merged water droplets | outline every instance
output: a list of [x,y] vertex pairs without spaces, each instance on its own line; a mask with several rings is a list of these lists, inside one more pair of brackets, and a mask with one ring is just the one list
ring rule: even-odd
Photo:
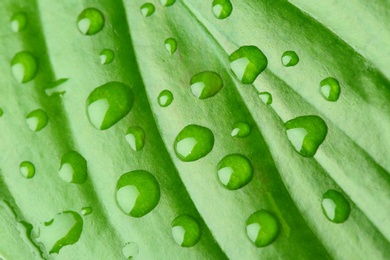
[[13,32],[19,32],[23,30],[27,27],[28,23],[28,18],[26,13],[22,12],[18,12],[11,17],[11,28]]
[[175,39],[173,38],[168,38],[164,41],[164,45],[166,49],[169,52],[167,53],[174,54],[176,52],[177,48],[177,43]]
[[266,210],[259,210],[251,215],[246,222],[246,231],[247,235],[252,242],[256,247],[264,247],[270,245],[278,236],[280,232],[280,226],[279,222],[275,216],[270,212]]
[[95,8],[88,8],[84,10],[83,10],[78,17],[77,22],[77,26],[80,32],[85,35],[93,35],[99,32],[104,28],[105,20],[103,15],[102,12]]
[[129,113],[133,105],[134,99],[134,95],[132,89],[126,85],[122,83],[118,82],[109,82],[93,90],[90,94],[87,99],[87,111],[88,117],[91,123],[94,127],[98,129],[103,130],[110,128]]
[[214,136],[211,130],[205,127],[193,124],[191,124],[182,129],[175,139],[174,144],[174,149],[176,154],[179,159],[185,162],[195,161],[205,156],[210,153],[214,145]]
[[34,164],[28,161],[24,161],[20,164],[19,168],[21,175],[27,179],[34,177],[35,173],[35,168]]
[[214,0],[212,4],[212,10],[215,17],[219,19],[224,19],[230,16],[231,12],[232,14],[233,7],[230,1],[231,0]]
[[340,91],[341,91],[339,83],[335,78],[329,77],[320,82],[320,92],[321,94],[326,100],[334,102],[337,101],[340,95]]
[[123,254],[126,259],[135,259],[137,256],[139,252],[139,248],[137,244],[134,242],[128,242],[123,246],[122,251]]
[[175,0],[160,0],[160,3],[164,6],[169,7],[167,6],[171,6],[177,1]]
[[282,64],[286,67],[295,66],[299,61],[299,56],[295,53],[297,52],[291,51],[288,51],[284,52],[281,58],[281,60]]
[[337,223],[341,223],[345,222],[348,218],[350,214],[350,205],[346,198],[339,192],[331,189],[327,191],[327,192],[323,194],[321,206],[322,206],[322,210],[326,218],[332,222]]
[[226,188],[230,190],[236,190],[241,188],[250,182],[253,176],[253,168],[251,163],[248,158],[242,155],[238,154],[231,154],[224,157],[218,164],[217,168],[217,172],[218,178],[221,184]]
[[172,92],[168,90],[163,90],[159,95],[157,99],[158,103],[161,107],[165,107],[169,106],[172,102],[174,98]]
[[260,94],[259,92],[259,97],[262,101],[263,103],[267,105],[271,105],[273,100],[272,97],[272,95],[268,92],[261,92]]
[[48,117],[45,111],[41,109],[37,109],[35,110],[30,112],[26,117],[26,122],[29,128],[33,131],[37,132],[43,129],[48,123],[49,118]]
[[251,127],[247,123],[243,122],[238,122],[233,125],[233,129],[231,133],[231,136],[236,137],[241,137],[239,138],[245,137],[249,135],[251,131]]
[[197,244],[201,237],[201,229],[199,224],[195,218],[189,215],[184,215],[177,216],[172,222],[172,235],[174,239],[177,244],[183,247],[191,247]]
[[223,86],[223,82],[221,77],[216,73],[212,71],[205,71],[197,74],[192,77],[190,81],[191,87],[191,91],[194,96],[200,99],[204,99],[209,98],[213,96],[219,92]]
[[230,66],[233,73],[242,83],[247,84],[252,84],[261,72],[264,71],[267,66],[268,62],[267,58],[264,54],[258,47],[254,46],[243,46],[234,52],[229,56]]
[[65,181],[69,183],[81,184],[85,182],[87,178],[87,162],[82,155],[75,151],[70,151],[62,156],[61,161],[61,165],[58,173],[60,178]]
[[145,138],[145,134],[142,128],[138,127],[129,127],[126,134],[125,138],[126,140],[129,144],[131,148],[135,151],[140,151],[144,147],[145,141],[144,143]]
[[159,185],[156,179],[150,172],[142,170],[136,170],[123,174],[119,179],[117,183],[116,190],[116,199],[119,206],[122,211],[130,216],[139,218],[147,214],[154,209],[157,205],[160,199],[160,190]]
[[146,3],[142,5],[140,9],[142,15],[146,17],[151,16],[155,11],[155,6],[151,3]]
[[292,119],[285,123],[285,127],[287,134],[288,139],[298,153],[305,157],[313,157],[321,144],[325,140],[327,133],[328,129],[326,124],[323,119],[317,116],[302,116]]
[[71,245],[76,243],[79,239],[81,235],[83,228],[83,220],[81,216],[76,212],[72,211],[63,211],[55,216],[53,219],[40,225],[39,230],[39,234],[36,238],[36,241],[44,246],[49,253],[58,253],[65,246]]
[[11,61],[11,66],[12,72],[16,80],[20,83],[26,83],[34,79],[37,73],[38,69],[38,65],[37,61],[33,55],[29,52],[25,51],[23,51],[16,54]]
[[103,64],[110,64],[114,59],[115,55],[113,51],[109,49],[104,49],[100,52],[99,56],[100,58],[100,63]]

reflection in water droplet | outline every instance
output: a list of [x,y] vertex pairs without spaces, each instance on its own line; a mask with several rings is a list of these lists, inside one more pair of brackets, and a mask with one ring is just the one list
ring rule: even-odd
[[14,14],[11,19],[11,28],[13,32],[19,32],[23,30],[27,27],[28,23],[28,21],[27,14],[23,12],[19,12],[15,14]]
[[295,66],[299,61],[299,56],[295,53],[297,52],[291,51],[288,51],[284,52],[281,58],[281,60],[282,64],[286,67]]
[[215,17],[219,19],[224,19],[230,16],[231,12],[232,14],[233,7],[230,1],[231,0],[214,0],[212,4],[212,10]]
[[79,239],[81,235],[83,228],[83,220],[81,216],[77,213],[73,211],[65,211],[58,214],[51,220],[39,226],[39,235],[36,239],[37,242],[42,244],[50,254],[53,253],[58,253],[65,246],[71,245],[76,243]]
[[87,111],[88,117],[92,125],[96,128],[102,130],[108,129],[114,125],[129,113],[133,105],[134,99],[134,95],[132,89],[126,85],[122,83],[116,82],[109,82],[93,90],[88,97],[87,102]]
[[46,113],[46,112],[41,109],[38,109],[31,112],[26,116],[26,120],[27,124],[31,130],[37,132],[43,129],[48,123],[48,117]]
[[323,119],[317,116],[302,116],[292,119],[285,123],[285,127],[287,134],[288,139],[298,153],[305,157],[313,157],[321,144],[325,140],[327,133],[328,129],[326,124]]
[[193,124],[187,126],[180,131],[176,138],[174,142],[174,149],[176,154],[179,159],[185,162],[195,161],[205,156],[210,153],[214,145],[214,136],[211,130],[205,127]]
[[129,242],[125,244],[122,249],[123,254],[126,259],[135,259],[137,256],[139,252],[139,248],[137,244],[134,242]]
[[263,92],[259,93],[259,96],[261,100],[262,100],[264,104],[269,105],[271,105],[273,100],[272,99],[272,95],[268,92]]
[[177,244],[183,247],[191,247],[197,244],[200,239],[201,235],[201,231],[200,226],[196,219],[194,217],[187,215],[181,215],[177,217],[172,221],[172,235],[174,239]]
[[87,162],[82,155],[75,151],[70,151],[62,156],[60,170],[59,168],[59,173],[58,173],[61,179],[69,183],[72,183],[81,184],[85,182],[87,178]]
[[171,6],[177,1],[175,0],[160,0],[160,3],[164,6],[169,7],[167,6]]
[[157,205],[160,199],[160,190],[159,185],[156,179],[150,172],[142,170],[138,170],[129,172],[122,175],[119,179],[117,183],[116,190],[116,199],[119,206],[122,211],[130,216],[139,218],[147,214],[153,210]]
[[84,216],[90,215],[92,212],[92,207],[83,207],[81,211],[81,214]]
[[320,92],[321,94],[326,100],[334,102],[337,101],[340,95],[340,91],[341,91],[339,83],[335,78],[329,77],[320,82]]
[[140,10],[141,10],[142,15],[146,17],[151,16],[155,11],[155,6],[151,3],[146,3],[142,5]]
[[99,55],[100,59],[100,63],[103,64],[110,64],[114,59],[115,55],[113,51],[109,49],[103,49],[100,53]]
[[16,54],[11,61],[11,66],[12,72],[16,80],[20,83],[26,83],[34,79],[37,73],[38,69],[38,65],[36,60],[32,54],[28,52],[24,51],[23,51]]
[[175,39],[173,38],[167,38],[164,43],[166,50],[171,54],[175,53],[177,49],[177,43]]
[[98,10],[94,8],[88,8],[84,10],[83,10],[78,17],[77,22],[77,26],[80,32],[85,35],[93,35],[99,32],[103,29],[105,22],[103,14]]
[[280,226],[279,222],[275,216],[270,212],[266,210],[259,210],[251,215],[246,222],[246,231],[247,235],[253,244],[257,247],[264,247],[270,245],[276,239],[280,232]]
[[219,92],[223,86],[223,82],[221,77],[216,73],[211,71],[205,71],[197,74],[192,77],[190,81],[191,87],[191,91],[194,96],[200,99],[204,99],[209,98],[213,96]]
[[128,142],[131,148],[135,151],[141,151],[144,146],[145,133],[144,132],[140,127],[132,127],[128,128],[125,138],[127,142]]
[[230,66],[233,73],[242,83],[247,84],[252,84],[260,73],[267,67],[268,61],[266,57],[260,49],[255,46],[243,46],[234,52],[229,56]]
[[245,137],[249,135],[251,131],[251,128],[247,123],[243,122],[238,122],[233,125],[233,129],[231,133],[231,136],[236,137]]
[[332,222],[337,223],[341,223],[345,222],[348,218],[350,214],[350,205],[346,198],[339,192],[335,190],[328,190],[327,192],[323,194],[321,207],[322,205],[322,210],[326,218]]
[[20,172],[22,176],[28,179],[34,177],[35,173],[35,168],[34,164],[28,161],[23,161],[20,165]]
[[172,93],[168,90],[163,90],[159,95],[157,101],[158,99],[158,104],[162,107],[166,107],[170,105],[172,102],[174,98]]
[[248,158],[242,155],[238,154],[231,154],[224,157],[219,163],[217,167],[217,172],[218,178],[221,184],[226,188],[230,190],[236,190],[241,188],[250,182],[253,176],[253,168],[251,163]]

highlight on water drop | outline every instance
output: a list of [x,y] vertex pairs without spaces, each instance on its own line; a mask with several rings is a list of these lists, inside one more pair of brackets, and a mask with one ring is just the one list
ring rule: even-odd
[[103,15],[102,12],[95,8],[85,8],[79,15],[77,19],[77,26],[79,31],[84,35],[88,35],[88,36],[97,34],[99,32],[103,29],[105,24],[105,20]]
[[29,179],[35,176],[35,168],[34,164],[28,161],[24,161],[20,164],[19,169],[21,174],[24,178]]
[[16,80],[20,83],[26,83],[34,79],[35,78],[38,71],[38,64],[36,59],[31,53],[26,51],[23,51],[16,54],[15,55],[11,61],[11,69],[14,76]]
[[59,171],[59,177],[63,180],[69,183],[81,184],[85,182],[87,178],[87,162],[83,156],[79,153],[75,151],[70,151],[68,152],[62,156],[61,161],[61,165]]
[[197,244],[201,237],[201,229],[199,224],[197,220],[193,217],[189,215],[185,214],[184,214],[175,218],[172,222],[172,234],[173,238],[178,245],[182,247],[191,247]]
[[223,85],[223,81],[221,77],[215,72],[211,71],[205,71],[198,73],[191,78],[190,82],[191,86],[190,86],[192,94],[196,97],[200,99],[204,99],[209,98],[215,95],[222,89]]
[[45,128],[48,123],[49,119],[45,111],[41,109],[37,109],[32,111],[26,116],[26,121],[28,126],[32,131],[36,132],[40,131],[44,128]]
[[323,194],[322,199],[321,205],[323,213],[328,220],[334,223],[341,223],[345,222],[348,218],[351,210],[350,205],[348,201],[344,196],[343,194],[335,190],[331,189],[329,190]]
[[340,95],[341,89],[338,80],[332,77],[327,77],[329,78],[326,78],[320,82],[320,92],[321,94],[326,100],[334,102],[338,100]]
[[171,104],[174,99],[172,92],[168,90],[163,90],[159,95],[157,99],[158,103],[161,107],[167,107]]
[[155,11],[155,6],[151,3],[146,3],[142,5],[140,9],[142,15],[146,17],[148,17],[152,15]]
[[282,64],[286,67],[289,67],[297,65],[299,61],[299,56],[295,53],[297,52],[291,51],[287,51],[285,52],[284,52],[281,58],[281,60]]
[[212,9],[214,16],[218,19],[224,19],[230,16],[232,12],[233,8],[232,4],[231,4],[230,0],[214,0],[212,3]]
[[26,13],[22,12],[17,12],[19,13],[15,13],[11,18],[11,28],[13,32],[18,32],[22,31],[27,27],[28,23],[28,18]]
[[254,213],[247,219],[246,224],[246,232],[248,237],[253,244],[257,247],[263,247],[267,246],[271,244],[275,241],[278,236],[280,232],[280,225],[278,220],[274,214],[269,211],[263,209]]
[[106,64],[110,64],[114,59],[115,55],[113,51],[109,49],[103,49],[100,53],[99,55],[100,59],[100,63],[105,65]]

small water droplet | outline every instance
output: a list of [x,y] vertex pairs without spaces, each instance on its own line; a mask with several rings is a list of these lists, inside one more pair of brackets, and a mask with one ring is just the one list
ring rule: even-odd
[[15,14],[14,14],[11,19],[11,28],[13,32],[19,32],[23,30],[27,27],[28,23],[28,21],[27,14],[23,12],[19,12]]
[[115,55],[113,51],[109,49],[104,49],[100,52],[99,56],[100,58],[100,63],[103,64],[110,64],[114,59]]
[[350,214],[350,205],[346,198],[345,199],[344,195],[339,192],[335,190],[328,190],[327,192],[323,194],[321,207],[322,205],[322,210],[326,218],[332,222],[337,223],[341,223],[345,222],[348,218]]
[[299,61],[299,56],[295,53],[297,52],[291,51],[288,51],[284,52],[281,58],[281,60],[282,64],[286,67],[295,66]]
[[91,92],[87,99],[87,111],[88,117],[91,123],[94,127],[98,129],[103,130],[110,128],[129,113],[133,105],[134,99],[134,95],[132,89],[126,85],[122,83],[116,82],[110,82],[105,84],[98,87]]
[[241,188],[250,182],[253,176],[253,168],[251,163],[248,158],[242,155],[238,154],[231,154],[224,157],[219,163],[217,167],[217,172],[218,178],[221,184],[226,188],[230,190],[236,190]]
[[233,129],[231,133],[231,136],[236,137],[241,137],[239,138],[245,137],[249,135],[251,131],[251,127],[247,123],[243,122],[238,122],[233,125]]
[[219,92],[223,86],[223,82],[221,77],[216,73],[211,71],[205,71],[197,74],[192,77],[190,81],[191,87],[191,91],[194,96],[200,99],[204,99],[209,98],[213,96]]
[[128,128],[125,138],[126,140],[129,144],[131,148],[135,151],[141,151],[144,146],[145,134],[143,130],[139,127],[132,127]]
[[62,156],[61,161],[61,165],[58,173],[61,179],[69,183],[72,183],[81,184],[85,182],[87,178],[87,162],[82,155],[75,151],[70,151]]
[[270,212],[266,210],[259,210],[251,215],[246,222],[246,231],[247,235],[253,244],[257,247],[264,247],[270,245],[278,237],[280,230],[280,226],[279,222],[275,216]]
[[151,16],[155,11],[155,6],[151,3],[146,3],[142,5],[140,10],[141,10],[142,15],[146,17]]
[[177,1],[175,0],[160,0],[160,3],[164,6],[169,7],[167,6],[171,6]]
[[159,95],[157,101],[158,99],[158,104],[162,107],[166,107],[170,105],[172,102],[174,98],[172,93],[168,90],[163,90]]
[[179,159],[185,162],[195,161],[205,156],[210,153],[214,145],[214,136],[211,130],[205,127],[193,124],[191,124],[182,129],[175,139],[174,144],[174,149],[176,154]]
[[119,179],[117,183],[116,190],[116,199],[119,206],[122,211],[130,216],[138,218],[143,216],[147,214],[153,210],[157,205],[160,199],[160,190],[159,185],[156,179],[150,172],[142,170],[136,170],[123,174]]
[[334,102],[337,101],[340,95],[340,91],[341,91],[339,83],[335,78],[329,77],[320,82],[320,92],[321,94],[326,100]]
[[48,117],[45,111],[41,109],[38,109],[31,112],[26,116],[26,120],[27,124],[31,130],[37,132],[43,129],[48,123]]
[[122,249],[123,254],[126,259],[135,259],[137,256],[139,252],[139,248],[137,244],[134,242],[129,242],[125,244]]
[[230,16],[231,12],[232,14],[233,7],[230,1],[231,0],[214,0],[212,4],[212,10],[215,17],[219,19],[224,19]]
[[191,247],[197,244],[200,239],[201,235],[201,231],[200,226],[196,219],[189,215],[184,215],[186,214],[176,217],[172,222],[172,235],[174,239],[177,244],[183,247]]
[[254,46],[243,46],[234,52],[229,56],[230,66],[233,73],[242,83],[247,84],[252,84],[261,72],[265,70],[267,66],[268,62],[267,58],[264,54],[258,47]]
[[273,100],[272,99],[272,95],[268,92],[263,92],[259,93],[259,96],[261,100],[262,100],[264,104],[269,105],[271,105]]
[[2,117],[4,113],[4,111],[1,107],[0,109],[0,117]]
[[79,239],[81,235],[83,228],[83,220],[81,216],[76,212],[72,211],[63,211],[55,216],[54,218],[49,221],[44,223],[39,226],[39,234],[37,238],[36,237],[37,242],[42,244],[50,253],[58,253],[65,246],[71,245],[76,243]]
[[92,212],[92,207],[83,207],[81,211],[81,214],[84,216],[90,215]]
[[164,43],[165,47],[168,52],[168,53],[172,54],[176,52],[177,48],[177,43],[175,39],[173,38],[167,38]]
[[12,72],[16,80],[20,83],[26,83],[34,79],[36,75],[38,70],[38,66],[37,61],[34,56],[30,53],[26,51],[23,51],[16,54],[11,61],[11,66]]
[[23,161],[20,165],[20,172],[22,176],[28,179],[34,177],[35,173],[35,168],[34,164],[28,161]]
[[95,8],[87,8],[82,11],[78,17],[77,22],[77,26],[80,32],[85,35],[93,35],[99,32],[103,29],[105,22],[104,16],[103,16],[102,12]]
[[327,133],[328,128],[326,124],[323,119],[317,116],[302,116],[292,119],[285,123],[285,127],[287,134],[288,139],[298,153],[305,157],[313,157],[321,144],[325,140]]

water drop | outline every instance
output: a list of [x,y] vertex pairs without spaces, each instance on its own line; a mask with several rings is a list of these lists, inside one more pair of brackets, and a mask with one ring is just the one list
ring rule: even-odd
[[247,84],[252,84],[260,73],[267,67],[268,61],[266,57],[262,51],[258,47],[254,46],[243,46],[234,52],[229,56],[230,66],[233,73],[242,83]]
[[139,252],[139,248],[137,244],[134,242],[129,242],[125,244],[122,249],[123,254],[126,259],[135,259],[137,256]]
[[140,10],[141,10],[142,15],[146,17],[151,16],[155,11],[155,6],[151,3],[146,3],[142,5]]
[[49,96],[51,96],[55,94],[63,95],[66,91],[66,83],[64,86],[63,84],[69,80],[66,78],[61,78],[63,79],[59,79],[50,83],[46,89],[45,87],[45,93]]
[[273,100],[272,99],[272,95],[268,92],[263,92],[259,93],[259,96],[261,100],[262,100],[264,104],[269,105],[271,105]]
[[266,210],[259,210],[251,215],[246,222],[246,231],[247,235],[253,244],[257,247],[264,247],[270,245],[276,239],[279,234],[280,230],[280,226],[279,222],[275,216],[270,212]]
[[28,23],[28,21],[27,14],[23,12],[19,12],[19,13],[14,14],[11,19],[11,28],[13,32],[19,32],[23,30],[27,27]]
[[233,125],[233,129],[231,133],[231,136],[236,137],[245,137],[249,135],[251,131],[251,127],[247,123],[243,122],[238,122]]
[[288,139],[298,153],[305,157],[313,157],[321,144],[325,140],[327,133],[328,129],[326,124],[323,119],[317,116],[302,116],[292,119],[285,123],[285,127],[287,134]]
[[186,162],[195,161],[205,156],[210,153],[214,145],[214,136],[211,130],[205,127],[193,124],[191,124],[182,129],[175,139],[174,144],[174,149],[177,156],[180,160]]
[[201,235],[201,231],[200,226],[196,219],[193,217],[189,215],[181,215],[177,217],[172,221],[172,235],[174,239],[177,244],[183,247],[191,247],[197,244],[197,243],[200,239]]
[[117,183],[116,190],[116,199],[119,206],[122,211],[130,216],[138,218],[143,216],[147,214],[153,210],[157,205],[160,199],[160,190],[159,185],[156,179],[150,172],[142,170],[136,170],[123,174],[119,179]]
[[327,192],[323,194],[321,207],[322,205],[322,210],[326,218],[332,222],[337,223],[341,223],[345,222],[348,218],[350,214],[350,205],[346,198],[339,192],[335,190],[328,190]]
[[87,177],[87,162],[82,155],[75,151],[70,151],[62,156],[61,161],[61,165],[58,173],[61,179],[69,183],[72,183],[81,184],[85,182]]
[[100,63],[103,64],[110,64],[114,59],[115,55],[113,51],[109,49],[104,49],[100,52],[99,56],[100,58]]
[[81,235],[83,228],[83,220],[81,216],[77,213],[73,211],[63,211],[55,216],[53,219],[40,225],[39,230],[39,234],[37,238],[36,237],[37,242],[43,244],[46,249],[50,253],[58,253],[65,246],[71,245],[76,243],[79,239]]
[[145,133],[144,132],[141,128],[137,127],[131,127],[129,128],[128,129],[125,138],[126,140],[129,144],[131,148],[135,151],[141,151],[144,146]]
[[20,165],[20,172],[22,176],[28,179],[34,177],[35,173],[35,168],[34,164],[28,161],[23,161]]
[[286,67],[295,66],[299,61],[299,56],[295,53],[297,52],[291,51],[288,51],[284,52],[281,58],[281,60],[282,64]]
[[165,107],[169,106],[172,102],[174,98],[173,99],[173,94],[168,90],[163,90],[159,95],[157,99],[159,104],[161,107]]
[[81,214],[84,216],[90,215],[92,212],[92,207],[83,207],[81,211]]
[[231,154],[224,157],[219,163],[217,167],[217,172],[218,178],[221,184],[226,188],[230,190],[236,190],[241,188],[250,182],[253,176],[253,168],[251,163],[248,158],[242,155],[238,154]]
[[219,92],[223,86],[223,82],[221,77],[216,73],[211,71],[205,71],[197,74],[192,77],[190,81],[191,87],[191,91],[194,96],[200,99],[204,99],[209,98],[213,96]]
[[94,127],[98,129],[103,130],[110,128],[129,113],[133,105],[134,99],[134,95],[132,89],[126,85],[122,83],[116,82],[110,82],[105,84],[98,87],[92,91],[88,97],[87,102],[87,111],[88,117],[91,123]]
[[169,7],[167,6],[171,6],[177,1],[175,0],[160,0],[160,3],[164,6]]
[[230,1],[231,0],[214,0],[212,4],[212,10],[215,17],[219,19],[224,19],[230,16],[231,13],[233,9],[233,7]]
[[4,111],[1,107],[0,109],[0,117],[2,117],[4,113]]
[[43,129],[48,123],[48,117],[45,111],[41,109],[38,109],[31,112],[26,116],[26,120],[27,124],[31,130],[37,132]]
[[37,73],[38,69],[38,65],[36,60],[32,54],[26,51],[23,51],[16,54],[11,61],[11,66],[12,72],[16,80],[20,83],[26,83],[34,79]]
[[336,78],[328,77],[320,82],[320,92],[321,94],[326,100],[334,102],[337,101],[340,95],[340,86],[338,80],[334,79]]
[[98,10],[94,8],[88,8],[84,10],[83,10],[78,17],[77,21],[77,25],[80,32],[85,35],[93,35],[99,32],[103,29],[105,22],[103,14]]
[[165,47],[168,52],[168,53],[172,54],[176,52],[177,48],[177,43],[175,39],[173,38],[167,38],[164,43]]

